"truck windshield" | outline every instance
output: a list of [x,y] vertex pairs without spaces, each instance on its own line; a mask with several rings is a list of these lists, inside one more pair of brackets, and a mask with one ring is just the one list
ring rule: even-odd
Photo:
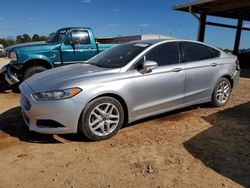
[[61,43],[62,41],[65,37],[65,35],[66,35],[68,30],[66,29],[61,29],[63,30],[59,30],[54,34],[52,34],[50,38],[49,38],[47,42],[50,43]]
[[96,56],[90,59],[87,63],[97,66],[105,68],[120,68],[126,65],[134,58],[145,49],[151,45],[149,44],[137,42],[129,42],[131,43],[122,44],[114,47],[108,50],[103,52]]

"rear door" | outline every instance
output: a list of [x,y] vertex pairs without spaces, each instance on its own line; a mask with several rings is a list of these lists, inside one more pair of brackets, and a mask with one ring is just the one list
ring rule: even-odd
[[[148,73],[142,74],[138,70],[134,70],[134,79],[136,98],[136,102],[134,111],[136,116],[140,118],[140,117],[153,114],[156,114],[160,112],[166,111],[172,108],[175,108],[183,103],[184,91],[185,79],[185,75],[183,70],[183,66],[180,62],[180,57],[178,45],[176,42],[168,42],[155,47],[149,52],[146,54],[145,59],[157,62],[159,67],[155,69]],[[141,62],[137,63],[140,64],[145,60],[141,58]]]
[[88,31],[84,30],[72,30],[68,37],[73,36],[71,37],[78,38],[76,39],[80,42],[77,44],[67,44],[63,43],[61,47],[62,59],[64,64],[72,63],[76,63],[85,61],[94,56],[97,54],[97,50],[95,44],[91,44],[90,36],[89,35]]
[[185,72],[186,76],[185,87],[185,98],[184,103],[193,103],[204,102],[209,101],[217,80],[220,67],[220,57],[219,59],[220,53],[218,50],[211,48],[205,45],[199,43],[189,42],[181,42],[180,45],[182,49],[184,57],[182,62],[185,62]]

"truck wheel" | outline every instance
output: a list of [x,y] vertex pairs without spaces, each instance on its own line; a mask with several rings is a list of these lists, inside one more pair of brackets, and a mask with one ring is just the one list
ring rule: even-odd
[[119,101],[111,97],[102,97],[95,99],[86,105],[85,109],[83,111],[82,116],[80,120],[79,126],[79,130],[89,139],[93,141],[96,141],[106,139],[111,137],[115,134],[116,134],[123,124],[124,120],[124,111],[122,106]]
[[23,76],[24,79],[22,80],[25,80],[36,74],[47,70],[45,67],[41,66],[32,66],[28,68],[24,71],[24,78]]
[[212,98],[211,102],[213,106],[218,107],[225,105],[228,101],[230,97],[231,91],[231,84],[228,79],[224,78],[221,78],[217,83],[213,92]]

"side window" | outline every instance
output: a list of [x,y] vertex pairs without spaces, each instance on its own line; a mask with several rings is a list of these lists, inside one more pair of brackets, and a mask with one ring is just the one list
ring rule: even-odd
[[210,55],[208,49],[207,51],[207,47],[201,44],[189,42],[186,42],[182,43],[182,44],[186,61],[188,62],[197,61],[203,60],[210,59]]
[[87,31],[77,30],[73,30],[71,33],[73,39],[79,43],[80,44],[90,44],[90,40],[89,35]]
[[220,52],[217,50],[213,48],[207,46],[207,48],[209,52],[211,58],[215,58],[220,56]]
[[169,42],[171,43],[166,43],[156,47],[151,50],[146,56],[146,60],[150,60],[154,61],[158,63],[158,66],[162,66],[174,64],[178,64],[180,62],[179,59],[179,55],[178,44],[175,42]]

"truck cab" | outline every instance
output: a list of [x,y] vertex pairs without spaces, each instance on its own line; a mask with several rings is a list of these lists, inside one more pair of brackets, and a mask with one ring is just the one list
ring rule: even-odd
[[53,68],[65,65],[76,63],[81,63],[87,60],[101,52],[113,46],[114,45],[108,44],[97,44],[93,33],[92,29],[83,27],[66,27],[58,30],[53,34],[51,36],[48,41],[44,42],[36,42],[20,44],[15,45],[11,46],[6,49],[10,58],[10,62],[4,69],[5,78],[7,82],[11,85],[19,83],[37,73]]

